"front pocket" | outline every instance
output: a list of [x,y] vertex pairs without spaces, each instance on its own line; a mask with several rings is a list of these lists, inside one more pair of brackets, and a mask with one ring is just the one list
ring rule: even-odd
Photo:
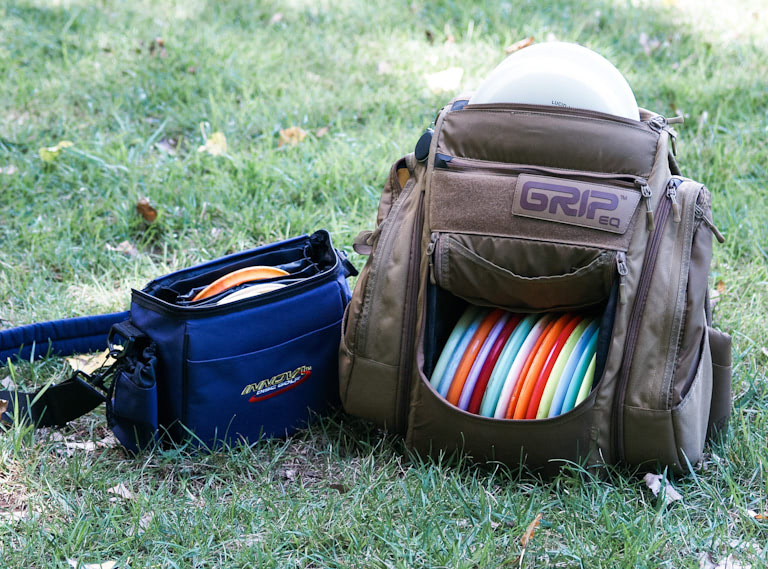
[[421,453],[437,456],[445,452],[458,451],[466,452],[478,460],[492,460],[511,465],[524,464],[532,468],[556,469],[565,461],[584,462],[593,457],[595,435],[592,414],[595,396],[595,391],[574,410],[555,418],[525,421],[502,420],[478,416],[461,410],[448,403],[434,391],[422,372],[413,399],[407,437],[408,444]]
[[337,353],[341,321],[332,324],[279,344],[239,356],[199,361],[189,360],[185,361],[186,375],[186,400],[184,412],[184,425],[200,443],[210,446],[222,443],[232,444],[240,440],[252,443],[263,437],[281,436],[305,425],[310,416],[310,410],[320,412],[337,399]]
[[617,274],[617,253],[595,248],[500,237],[460,234],[435,234],[434,239],[433,268],[434,279],[439,286],[473,304],[525,311],[569,310],[593,306],[607,299]]

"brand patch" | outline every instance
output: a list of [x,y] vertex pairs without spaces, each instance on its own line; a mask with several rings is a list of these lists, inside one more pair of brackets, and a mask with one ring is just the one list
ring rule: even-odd
[[639,190],[621,188],[567,179],[521,174],[518,178],[514,193],[512,210],[515,215],[586,227],[622,234],[626,231],[641,197]]
[[250,394],[249,403],[253,403],[270,398],[295,387],[305,381],[311,376],[312,366],[301,366],[293,370],[280,373],[270,378],[261,380],[247,385],[241,392],[242,397]]

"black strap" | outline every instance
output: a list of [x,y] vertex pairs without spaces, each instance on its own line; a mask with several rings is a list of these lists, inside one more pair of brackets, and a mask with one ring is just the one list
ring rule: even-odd
[[73,376],[61,383],[42,388],[34,392],[8,391],[0,391],[0,399],[7,401],[7,409],[0,418],[4,422],[11,423],[15,420],[21,422],[29,422],[37,428],[42,427],[59,427],[91,411],[106,400],[106,395],[102,393],[93,385],[88,382],[89,376],[77,371]]
[[81,371],[75,371],[70,378],[58,384],[46,386],[33,392],[13,391],[0,391],[0,400],[4,400],[3,406],[8,408],[0,416],[0,422],[13,423],[13,421],[28,422],[36,427],[59,427],[87,413],[108,400],[111,395],[111,380],[116,372],[134,364],[136,353],[144,348],[149,339],[128,320],[114,324],[110,329],[106,343],[110,348],[110,355],[115,360],[110,367],[93,375],[89,375]]

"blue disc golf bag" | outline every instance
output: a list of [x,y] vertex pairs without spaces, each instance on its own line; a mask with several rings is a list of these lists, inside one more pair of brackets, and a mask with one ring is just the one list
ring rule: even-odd
[[[123,446],[136,451],[159,439],[196,444],[210,448],[242,441],[253,443],[264,437],[282,436],[306,424],[312,413],[322,413],[338,401],[338,378],[337,355],[343,313],[351,294],[345,278],[356,273],[344,254],[333,248],[329,234],[325,230],[220,258],[157,278],[141,290],[132,290],[130,312],[34,324],[0,332],[0,358],[30,358],[36,351],[62,355],[105,348],[105,338],[118,361],[105,373],[91,376],[78,372],[65,382],[32,393],[0,392],[0,398],[10,402],[4,420],[12,420],[12,416],[30,418],[36,426],[61,425],[106,401],[108,422]],[[273,291],[223,304],[221,299],[239,289],[231,289],[201,300],[193,300],[197,293],[217,279],[239,269],[256,266],[277,267],[289,274],[257,283],[275,282],[282,286]]]

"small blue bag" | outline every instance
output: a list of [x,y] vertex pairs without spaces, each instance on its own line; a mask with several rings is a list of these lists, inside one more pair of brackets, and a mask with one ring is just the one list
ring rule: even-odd
[[[108,339],[118,360],[108,372],[91,378],[81,373],[59,385],[48,388],[46,395],[13,393],[18,414],[22,409],[39,426],[70,421],[73,410],[63,410],[81,395],[87,394],[88,411],[96,405],[95,393],[107,403],[107,417],[114,434],[127,449],[138,450],[159,439],[187,441],[210,448],[239,441],[257,442],[260,438],[285,435],[306,424],[312,413],[321,413],[338,402],[337,352],[341,333],[341,320],[351,293],[345,279],[356,272],[343,253],[334,249],[328,232],[322,231],[225,257],[157,278],[141,290],[133,290],[129,320],[114,324]],[[239,289],[235,288],[201,300],[192,300],[197,292],[217,279],[239,269],[262,265],[283,269],[289,275],[262,281],[283,285],[269,292],[229,303],[221,300]],[[71,337],[65,342],[44,334],[53,326],[44,326],[35,333],[37,343],[50,341],[52,352],[69,352]],[[8,354],[11,338],[19,347],[19,329],[0,332],[0,355]],[[125,312],[112,316],[121,320]]]

